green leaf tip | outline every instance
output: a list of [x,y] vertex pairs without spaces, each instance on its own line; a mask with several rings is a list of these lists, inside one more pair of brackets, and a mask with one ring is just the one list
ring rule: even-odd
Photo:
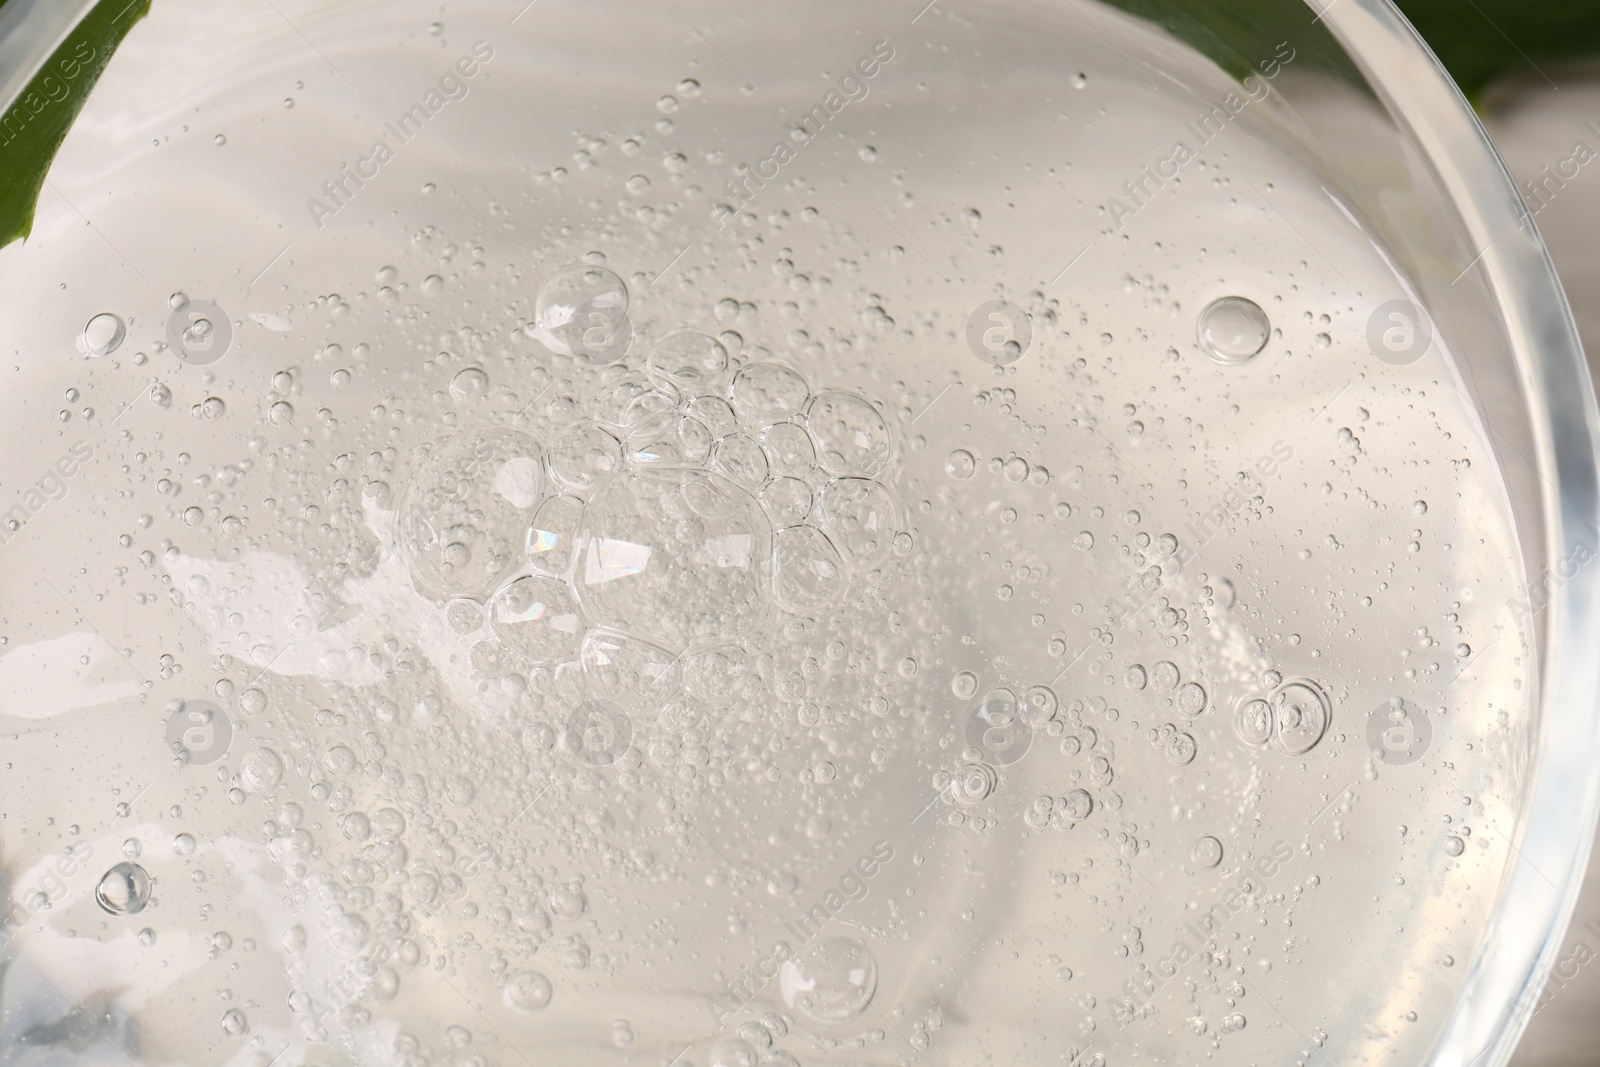
[[100,0],[50,57],[7,110],[0,114],[0,249],[31,234],[37,203],[54,157],[112,55],[131,27],[150,12],[151,0]]

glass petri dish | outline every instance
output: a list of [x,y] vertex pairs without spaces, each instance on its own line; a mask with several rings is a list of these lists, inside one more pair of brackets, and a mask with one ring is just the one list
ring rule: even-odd
[[[998,2],[865,13],[857,6],[449,3],[26,5],[0,7],[2,71],[15,130],[82,104],[51,166],[28,239],[0,250],[0,320],[7,360],[0,669],[5,686],[3,1059],[20,1063],[798,1063],[1234,1061],[1504,1063],[1569,913],[1595,821],[1595,634],[1596,406],[1568,313],[1536,233],[1472,113],[1393,9],[1374,0],[1146,9]],[[114,54],[73,36],[83,17],[134,22]]]

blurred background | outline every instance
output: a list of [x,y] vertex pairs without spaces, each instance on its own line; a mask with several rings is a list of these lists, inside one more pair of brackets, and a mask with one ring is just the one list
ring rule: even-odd
[[[1399,0],[1399,4],[1475,104],[1517,181],[1547,243],[1570,300],[1592,369],[1600,376],[1600,144],[1600,0]],[[1515,1067],[1589,1067],[1600,1062],[1600,871],[1592,863],[1583,894],[1561,949],[1556,973],[1513,1061]]]

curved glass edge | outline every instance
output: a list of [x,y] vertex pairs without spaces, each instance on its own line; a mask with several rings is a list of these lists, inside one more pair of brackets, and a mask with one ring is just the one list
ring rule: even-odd
[[[1590,524],[1600,524],[1600,411],[1571,312],[1551,260],[1505,166],[1469,103],[1419,36],[1389,0],[1306,1],[1354,56],[1386,107],[1423,152],[1460,213],[1462,224],[1482,253],[1480,268],[1498,301],[1528,403],[1542,406],[1547,418],[1532,418],[1536,466],[1547,487],[1542,495],[1543,545],[1547,561],[1570,561],[1576,546],[1590,542]],[[1537,698],[1536,753],[1512,842],[1514,858],[1500,885],[1490,923],[1428,1062],[1432,1067],[1503,1067],[1514,1051],[1560,947],[1581,887],[1600,810],[1600,778],[1593,774],[1600,741],[1600,572],[1581,571],[1557,585],[1535,623],[1544,649]]]

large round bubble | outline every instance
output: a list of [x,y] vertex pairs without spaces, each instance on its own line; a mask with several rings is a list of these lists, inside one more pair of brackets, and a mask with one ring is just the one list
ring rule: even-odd
[[780,972],[779,991],[785,1005],[809,1029],[825,1033],[841,1031],[861,1022],[877,990],[878,972],[875,956],[862,941],[850,936],[834,935],[821,938],[806,947],[797,957],[785,961]]

